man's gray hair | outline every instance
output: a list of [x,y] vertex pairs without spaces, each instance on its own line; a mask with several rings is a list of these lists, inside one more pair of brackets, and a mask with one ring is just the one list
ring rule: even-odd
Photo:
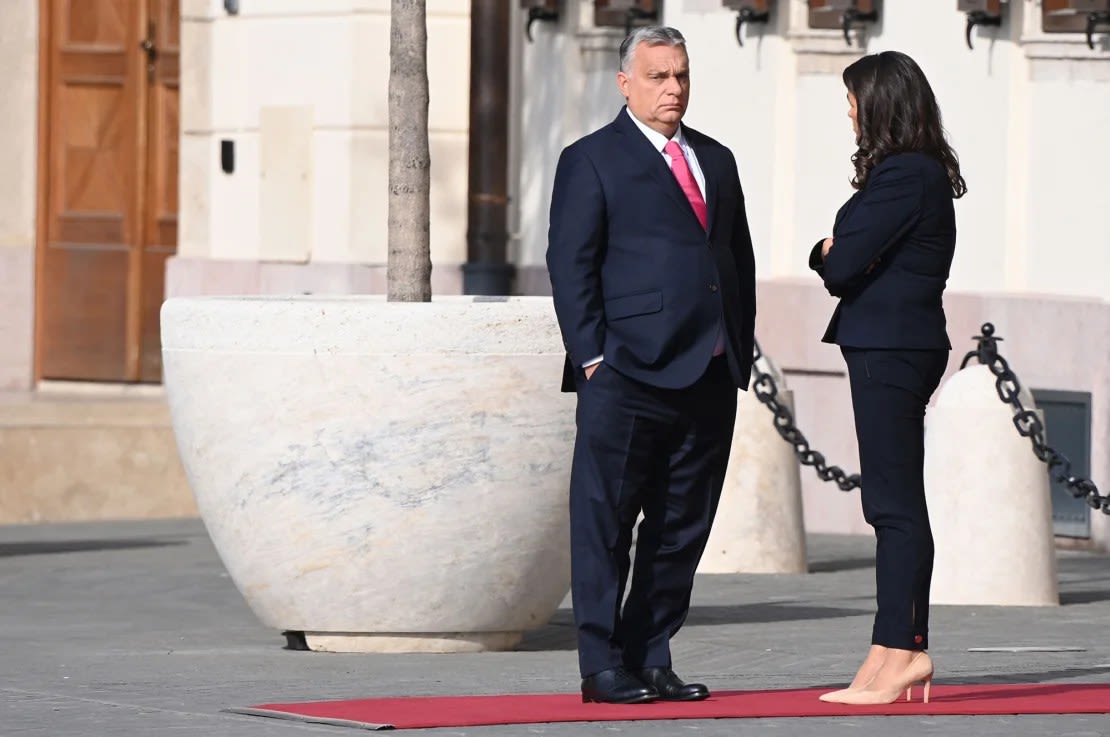
[[637,28],[625,38],[620,47],[619,70],[627,74],[630,70],[635,49],[642,43],[646,43],[650,45],[685,46],[686,42],[684,36],[676,28],[655,25]]

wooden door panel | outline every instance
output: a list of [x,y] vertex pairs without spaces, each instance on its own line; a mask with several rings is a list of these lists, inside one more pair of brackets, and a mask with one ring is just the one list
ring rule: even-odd
[[128,357],[129,311],[128,291],[133,250],[138,234],[136,199],[138,192],[140,118],[136,115],[141,92],[140,68],[133,42],[140,25],[138,0],[51,0],[51,56],[47,215],[41,299],[42,329],[40,334],[41,372],[45,378],[123,381],[131,379]]
[[141,289],[140,380],[156,382],[161,380],[161,358],[159,320],[164,291],[164,272],[166,259],[176,252],[177,240],[180,24],[179,0],[148,0],[151,23],[157,58],[148,75],[148,134]]
[[125,359],[127,346],[126,322],[128,264],[130,256],[126,248],[112,249],[103,247],[81,248],[48,248],[43,261],[44,278],[50,285],[50,300],[42,305],[44,334],[50,337],[52,350],[47,355],[48,378],[119,381],[126,373]]

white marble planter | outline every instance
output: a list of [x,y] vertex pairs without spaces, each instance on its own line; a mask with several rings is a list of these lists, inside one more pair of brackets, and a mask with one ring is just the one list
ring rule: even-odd
[[574,433],[574,397],[558,392],[564,353],[550,298],[440,298],[429,304],[386,303],[377,297],[171,298],[162,309],[164,379],[181,456],[203,520],[228,571],[256,615],[269,627],[305,632],[309,647],[322,650],[431,651],[502,649],[514,646],[524,630],[544,625],[569,589],[568,480]]

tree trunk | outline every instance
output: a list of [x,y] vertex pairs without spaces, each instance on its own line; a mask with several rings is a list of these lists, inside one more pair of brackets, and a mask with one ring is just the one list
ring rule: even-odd
[[391,0],[390,68],[389,87],[389,189],[387,291],[389,301],[431,301],[430,223],[430,158],[428,132],[429,95],[427,65],[426,0]]

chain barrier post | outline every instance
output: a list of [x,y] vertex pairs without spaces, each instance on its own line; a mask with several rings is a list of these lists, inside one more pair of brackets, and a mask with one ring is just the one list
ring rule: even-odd
[[[986,367],[976,364],[962,368],[943,383],[926,414],[924,461],[925,491],[935,552],[930,600],[938,605],[1053,606],[1058,604],[1057,573],[1048,476],[1035,456],[1029,452],[1025,440],[1014,432],[1009,410],[996,399],[994,378]],[[1034,412],[1032,400],[1024,391],[1026,403]]]
[[812,449],[807,439],[795,423],[793,409],[779,400],[779,389],[773,376],[760,367],[760,361],[764,358],[757,340],[754,349],[753,373],[756,379],[752,384],[752,390],[759,401],[772,411],[774,427],[782,438],[792,446],[801,465],[813,467],[821,480],[834,482],[842,492],[860,488],[860,474],[848,474],[838,466],[827,464],[824,455]]
[[[795,574],[808,572],[807,564],[800,468],[791,446],[783,443],[777,433],[766,421],[766,412],[752,392],[737,391],[737,411],[730,460],[712,530],[698,568],[698,573],[766,573]],[[781,378],[777,378],[776,402],[788,410],[793,407],[793,396]],[[763,356],[758,370],[774,377],[781,377],[773,363]]]
[[960,368],[965,367],[972,358],[977,358],[980,364],[986,365],[995,379],[996,391],[1001,400],[1013,407],[1013,423],[1020,435],[1030,439],[1034,455],[1047,465],[1050,476],[1056,481],[1064,485],[1073,497],[1084,500],[1090,508],[1110,515],[1110,497],[1101,495],[1095,483],[1090,479],[1073,476],[1071,462],[1064,454],[1047,445],[1043,423],[1034,411],[1026,408],[1021,398],[1021,384],[1004,357],[999,354],[997,344],[1003,339],[995,335],[995,326],[988,322],[982,325],[980,335],[972,337],[977,343],[977,349],[966,354]]

